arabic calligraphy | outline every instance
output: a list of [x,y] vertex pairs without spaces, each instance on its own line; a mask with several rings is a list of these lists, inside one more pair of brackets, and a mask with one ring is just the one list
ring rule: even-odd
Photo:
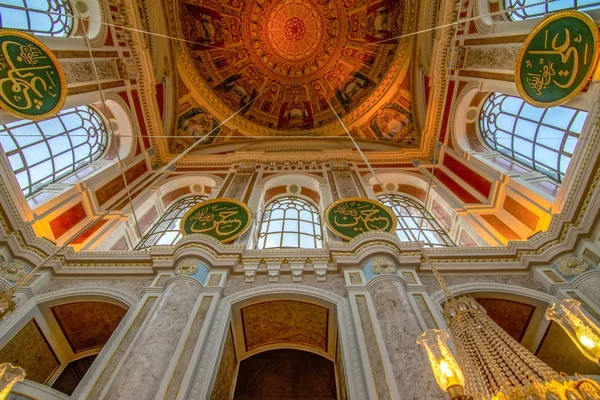
[[59,63],[49,49],[37,39],[23,32],[7,30],[0,30],[0,105],[9,112],[19,117],[35,120],[45,119],[57,113],[63,106],[66,96],[66,81]]
[[391,232],[395,229],[396,221],[394,216],[386,207],[379,203],[368,199],[358,198],[354,199],[343,199],[331,205],[326,212],[326,221],[329,228],[341,237],[347,239],[351,239],[360,234],[365,232],[376,231],[382,231]]
[[586,14],[575,11],[565,11],[554,14],[540,23],[532,32],[523,45],[517,62],[516,81],[519,92],[526,102],[536,106],[551,107],[566,102],[582,90],[593,71],[597,58],[598,31],[594,22]]
[[250,224],[250,213],[246,205],[233,199],[214,199],[200,204],[188,211],[181,220],[181,230],[186,234],[198,234],[198,233],[210,235],[223,242],[227,242],[233,240],[243,234]]

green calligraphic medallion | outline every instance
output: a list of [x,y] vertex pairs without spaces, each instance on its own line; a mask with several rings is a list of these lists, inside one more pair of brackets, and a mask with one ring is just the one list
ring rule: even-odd
[[209,235],[224,243],[230,242],[240,236],[249,228],[251,221],[251,212],[245,204],[235,199],[223,198],[219,198],[202,202],[189,210],[182,218],[180,224],[180,229],[183,235],[195,234],[200,233]]
[[40,41],[33,36],[20,31],[0,29],[0,106],[8,112],[21,118],[33,120],[41,120],[53,116],[62,109],[67,95],[67,86],[65,76],[60,64],[52,52]]
[[389,208],[377,201],[363,198],[346,198],[335,202],[328,207],[325,213],[325,220],[327,225],[335,234],[344,239],[349,240],[364,232],[377,231],[394,232],[396,228],[396,218],[393,212]]
[[581,12],[575,11],[561,11],[553,14],[541,22],[529,35],[521,49],[515,65],[515,75],[516,85],[520,95],[528,103],[535,106],[548,108],[565,103],[582,91],[593,72],[598,59],[598,53],[599,35],[597,26],[589,16]]

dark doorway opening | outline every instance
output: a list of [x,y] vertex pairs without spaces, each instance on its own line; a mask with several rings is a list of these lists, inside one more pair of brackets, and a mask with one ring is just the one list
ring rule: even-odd
[[280,349],[260,353],[241,361],[235,388],[234,400],[298,400],[302,399],[321,400],[336,400],[337,396],[335,370],[333,361],[313,353],[304,351],[287,349]]

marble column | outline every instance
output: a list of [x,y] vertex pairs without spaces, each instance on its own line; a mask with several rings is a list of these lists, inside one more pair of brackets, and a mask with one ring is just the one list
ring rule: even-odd
[[592,275],[577,285],[576,288],[591,301],[592,301],[597,308],[600,308],[600,290],[597,289],[600,288],[600,275]]
[[416,342],[417,337],[423,332],[413,308],[409,302],[405,284],[401,278],[394,274],[384,274],[372,279],[367,286],[376,311],[376,315],[392,367],[395,380],[403,400],[440,399],[447,399],[447,396],[438,386],[429,366],[424,350],[419,347]]
[[119,399],[142,400],[154,398],[159,389],[170,362],[193,310],[196,302],[201,292],[201,286],[195,279],[185,276],[177,276],[166,282],[165,289],[147,318],[129,352],[105,391],[104,399]]

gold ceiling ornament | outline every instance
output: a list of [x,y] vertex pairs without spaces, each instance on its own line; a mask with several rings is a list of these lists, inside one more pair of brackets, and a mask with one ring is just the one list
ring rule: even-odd
[[18,261],[12,261],[5,264],[0,270],[0,277],[15,282],[20,280],[26,276],[28,272],[27,266]]
[[558,271],[565,276],[575,276],[580,274],[584,272],[589,269],[590,265],[582,259],[578,257],[568,256],[561,259],[557,266]]
[[8,395],[12,389],[15,384],[24,380],[26,375],[25,370],[18,366],[14,366],[9,363],[0,364],[0,400],[4,400]]
[[198,269],[198,263],[192,260],[188,260],[181,263],[177,266],[175,271],[176,275],[193,275]]
[[593,362],[600,365],[600,328],[589,319],[581,310],[581,303],[574,299],[561,299],[557,301],[547,310],[545,315],[547,319],[557,322],[566,332],[571,339],[585,356]]
[[16,286],[0,293],[0,321],[2,321],[6,316],[10,314],[15,310],[18,300],[15,296],[16,290]]
[[[445,294],[443,309],[444,318],[449,326],[452,339],[457,350],[459,364],[464,374],[465,385],[464,389],[468,396],[473,396],[477,399],[506,400],[585,400],[600,399],[600,385],[594,381],[579,377],[572,379],[565,378],[539,359],[514,339],[491,319],[483,307],[470,295],[453,296],[440,273],[430,262],[426,254],[422,251],[422,262],[430,265]],[[585,343],[589,349],[595,349],[594,357],[597,363],[600,349],[600,330],[576,307],[567,301],[558,304],[567,304],[561,314],[556,316],[558,322],[563,324],[570,336],[578,337],[578,345]],[[453,400],[467,399],[470,397],[455,397],[463,394],[449,392]],[[447,375],[458,375],[448,363]],[[432,363],[430,356],[430,362],[435,373],[438,356]],[[449,389],[440,384],[443,390]]]
[[373,271],[376,275],[387,274],[395,274],[397,271],[397,267],[394,261],[387,257],[378,257],[373,260],[371,265]]

